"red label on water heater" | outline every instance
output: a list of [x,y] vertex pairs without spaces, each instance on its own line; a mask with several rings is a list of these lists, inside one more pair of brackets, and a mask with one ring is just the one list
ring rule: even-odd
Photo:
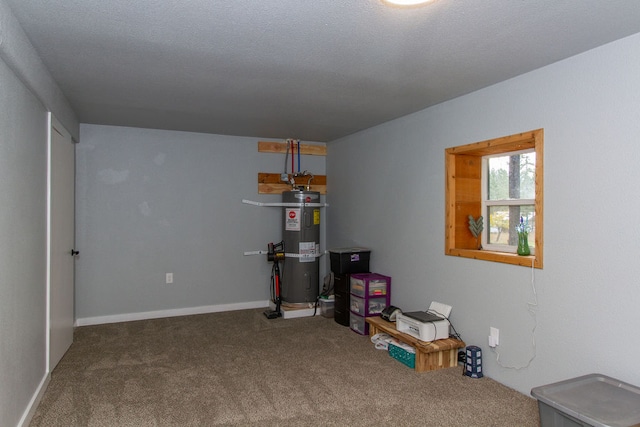
[[300,217],[300,208],[286,208],[285,215],[285,231],[300,231],[301,227],[300,221],[299,217]]

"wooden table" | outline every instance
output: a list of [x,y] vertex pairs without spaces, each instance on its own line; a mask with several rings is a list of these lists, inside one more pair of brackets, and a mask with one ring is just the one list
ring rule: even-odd
[[408,334],[396,330],[395,323],[386,321],[379,317],[370,317],[365,319],[369,326],[369,334],[372,336],[378,333],[385,333],[415,348],[416,352],[415,367],[416,372],[422,372],[452,367],[457,366],[458,362],[457,350],[461,348],[465,347],[465,343],[459,339],[453,338],[442,339],[429,342],[422,341]]

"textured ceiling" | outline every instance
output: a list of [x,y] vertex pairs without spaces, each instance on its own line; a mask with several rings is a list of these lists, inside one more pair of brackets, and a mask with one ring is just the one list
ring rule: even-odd
[[640,31],[640,0],[438,0],[425,6],[406,9],[391,7],[375,0],[4,0],[10,7],[82,122],[235,135],[329,141],[456,97]]

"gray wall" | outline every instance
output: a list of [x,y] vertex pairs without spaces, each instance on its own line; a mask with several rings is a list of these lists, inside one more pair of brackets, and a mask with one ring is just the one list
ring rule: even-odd
[[[640,354],[640,342],[635,339],[640,321],[640,302],[638,250],[640,199],[636,183],[640,180],[638,136],[640,132],[640,38],[639,34],[502,83],[328,144],[328,201],[331,205],[327,236],[329,246],[361,245],[372,248],[371,270],[392,276],[392,303],[404,309],[425,309],[433,300],[453,305],[451,320],[466,342],[483,347],[485,374],[526,394],[532,387],[592,372],[601,372],[640,386],[640,371],[633,366],[634,355]],[[545,129],[545,201],[544,270],[444,256],[444,148],[536,129]],[[501,329],[499,355],[486,346],[490,325]]]
[[49,378],[46,359],[47,214],[47,111],[52,111],[74,136],[78,136],[78,122],[68,103],[44,66],[8,7],[0,0],[0,282],[0,426],[11,426],[27,422]]
[[[285,154],[259,153],[257,149],[258,138],[251,138],[82,124],[81,141],[77,147],[76,240],[80,255],[76,263],[76,317],[81,324],[265,305],[269,297],[269,282],[271,267],[264,256],[243,256],[244,251],[266,250],[268,243],[282,239],[282,208],[260,207],[243,204],[243,199],[265,202],[281,202],[281,195],[257,195],[257,172],[282,172],[285,164]],[[302,156],[302,168],[319,175],[325,174],[325,156]],[[174,273],[174,284],[165,284],[166,272]]]
[[37,99],[25,88],[3,61],[0,61],[0,207],[0,356],[0,425],[12,426],[17,424],[34,393],[46,374],[46,261],[47,143],[47,112]]
[[38,99],[48,111],[54,112],[56,117],[72,136],[77,141],[79,133],[79,124],[75,113],[71,108],[66,98],[46,68],[13,14],[4,1],[0,0],[0,57],[24,84]]

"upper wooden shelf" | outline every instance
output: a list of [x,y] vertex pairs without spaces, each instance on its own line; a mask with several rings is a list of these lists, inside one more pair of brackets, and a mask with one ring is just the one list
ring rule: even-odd
[[[258,141],[258,152],[275,153],[286,153],[288,144],[283,142]],[[311,155],[326,156],[326,145],[300,144],[300,154],[305,155]],[[294,144],[294,151],[297,155],[297,144]]]

